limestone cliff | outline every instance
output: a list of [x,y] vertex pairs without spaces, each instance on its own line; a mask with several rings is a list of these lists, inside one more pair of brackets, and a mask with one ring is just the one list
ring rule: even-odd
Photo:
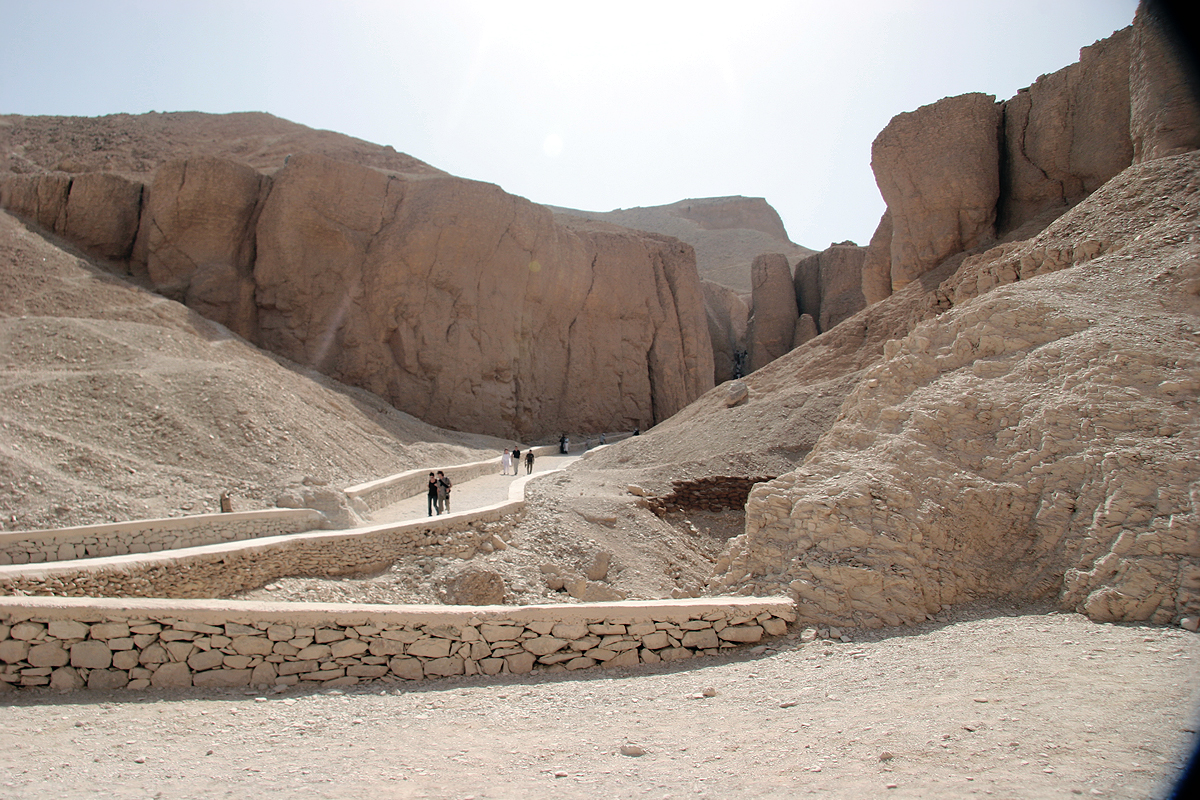
[[[703,298],[691,248],[675,239],[602,224],[556,222],[549,210],[489,185],[451,177],[392,150],[297,126],[259,114],[217,119],[206,115],[119,115],[103,124],[95,120],[12,118],[0,130],[14,148],[9,164],[30,172],[0,174],[0,204],[63,236],[102,260],[262,346],[337,379],[375,392],[402,410],[451,429],[533,438],[571,431],[648,427],[674,413],[713,384],[713,359]],[[37,170],[76,163],[61,142],[106,126],[122,134],[107,161],[129,171],[75,174]],[[225,130],[242,134],[242,141],[219,146],[201,133]],[[144,170],[147,154],[177,154],[201,152]],[[87,150],[79,164],[94,167],[95,151]],[[221,156],[240,152],[250,156],[251,164]],[[297,151],[277,157],[281,146]]]
[[[1200,279],[1194,235],[1200,211],[1200,155],[1193,153],[1131,167],[1033,239],[968,259],[935,293],[951,308],[885,345],[882,361],[862,373],[835,421],[800,468],[754,489],[748,502],[746,528],[719,563],[714,588],[792,592],[805,619],[868,626],[916,621],[948,604],[988,597],[1052,600],[1100,620],[1150,620],[1162,624],[1200,610],[1200,417]],[[771,367],[782,370],[792,354]]]
[[[871,163],[888,210],[872,242],[864,274],[863,294],[873,302],[942,262],[972,248],[1033,235],[1130,164],[1200,147],[1200,105],[1189,87],[1181,60],[1160,17],[1142,2],[1132,26],[1081,50],[1079,62],[1042,77],[1001,104],[989,95],[972,94],[948,98],[894,118],[874,142]],[[886,257],[891,287],[878,279]]]

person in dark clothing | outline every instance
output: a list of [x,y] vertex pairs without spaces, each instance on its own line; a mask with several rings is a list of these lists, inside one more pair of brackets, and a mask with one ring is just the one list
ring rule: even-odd
[[444,512],[449,514],[450,508],[450,491],[452,484],[449,478],[444,475],[444,471],[437,471],[437,479],[438,511],[439,515]]
[[564,433],[560,438],[559,442],[560,452],[562,454],[568,454],[569,440]]
[[535,458],[532,448],[526,452],[525,457],[525,461],[527,470],[527,474],[531,474]]
[[428,482],[427,498],[428,516],[433,516],[435,506],[439,506],[438,499],[438,486],[435,474],[430,471]]

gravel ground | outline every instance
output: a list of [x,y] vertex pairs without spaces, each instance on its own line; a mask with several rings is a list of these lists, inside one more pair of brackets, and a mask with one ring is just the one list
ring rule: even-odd
[[1178,629],[1094,624],[1080,616],[1037,609],[965,609],[944,623],[858,634],[851,643],[781,639],[765,652],[642,670],[385,684],[321,692],[24,694],[9,704],[1,737],[0,791],[6,798],[279,797],[335,798],[353,796],[465,798],[554,797],[789,797],[813,794],[836,798],[1069,797],[1142,798],[1155,795],[1179,768],[1183,748],[1195,732],[1200,638]]

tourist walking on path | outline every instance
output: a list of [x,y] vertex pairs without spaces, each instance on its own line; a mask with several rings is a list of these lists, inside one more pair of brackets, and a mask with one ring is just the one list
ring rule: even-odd
[[428,480],[427,499],[427,504],[428,516],[433,516],[435,507],[439,507],[440,514],[440,506],[438,502],[438,486],[436,477],[434,473],[430,471]]
[[521,464],[521,451],[518,447],[514,447],[512,452],[513,470],[513,475],[518,475]]
[[533,468],[535,457],[532,448],[526,452],[525,459],[527,474],[531,474]]
[[506,448],[503,453],[502,460],[502,475],[508,475],[508,469],[513,466],[512,461],[512,456],[508,448]]
[[439,470],[437,473],[437,496],[438,514],[449,513],[450,509],[450,491],[452,484],[449,478],[445,476],[443,471]]

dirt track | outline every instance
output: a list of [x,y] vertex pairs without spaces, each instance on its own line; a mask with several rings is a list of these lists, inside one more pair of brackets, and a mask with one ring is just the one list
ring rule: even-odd
[[[789,797],[812,794],[838,798],[1063,797],[1152,797],[1179,765],[1180,749],[1196,728],[1194,712],[1200,693],[1200,638],[1178,629],[1093,624],[1080,616],[1041,611],[983,610],[949,622],[881,632],[870,641],[832,644],[780,640],[781,652],[627,672],[432,681],[421,685],[381,684],[341,692],[111,693],[23,695],[5,709],[0,788],[6,798],[153,797],[435,797],[439,798],[576,797]],[[641,757],[619,754],[625,743],[645,748]]]

